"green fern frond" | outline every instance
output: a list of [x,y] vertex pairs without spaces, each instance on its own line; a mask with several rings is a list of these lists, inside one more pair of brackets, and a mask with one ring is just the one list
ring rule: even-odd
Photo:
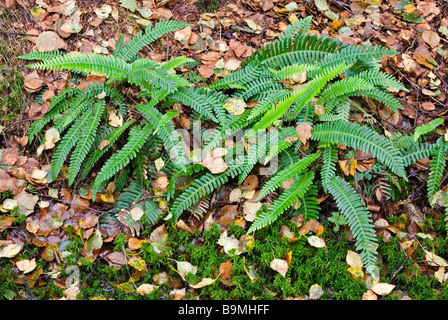
[[296,182],[289,188],[282,193],[279,198],[274,201],[269,207],[267,211],[262,213],[258,215],[248,230],[248,234],[252,233],[257,230],[261,229],[269,225],[278,219],[279,216],[286,210],[292,206],[292,204],[305,194],[305,193],[311,185],[313,181],[314,175],[314,171],[309,171],[297,178]]
[[172,20],[164,20],[159,22],[153,27],[149,25],[145,28],[145,32],[140,31],[133,37],[123,46],[113,52],[114,56],[125,61],[130,61],[136,58],[138,52],[144,47],[148,45],[164,35],[190,25],[190,24],[184,22]]
[[264,92],[274,90],[280,90],[284,89],[283,85],[276,82],[271,78],[259,78],[251,82],[247,83],[247,89],[240,90],[236,92],[233,96],[238,97],[244,100],[248,100],[258,94]]
[[242,68],[207,86],[208,89],[215,89],[213,90],[221,89],[234,88],[239,89],[246,88],[246,84],[258,78],[263,73],[263,68],[257,63],[249,63],[243,68]]
[[374,275],[375,264],[377,259],[377,251],[378,243],[372,219],[368,211],[359,195],[350,184],[341,178],[334,176],[327,185],[329,193],[333,196],[339,210],[346,219],[354,237],[356,240],[356,250],[361,251],[360,255],[368,273]]
[[328,101],[336,98],[337,97],[345,96],[349,95],[354,92],[361,90],[368,90],[375,89],[374,85],[370,84],[367,80],[361,79],[354,77],[350,77],[335,82],[327,86],[321,93],[317,103],[323,105]]
[[391,88],[397,89],[402,91],[409,92],[409,90],[399,81],[392,75],[383,72],[377,69],[370,69],[372,70],[367,70],[359,73],[354,77],[358,78],[363,79],[374,85],[379,87],[383,87],[384,89]]
[[[293,141],[286,138],[297,138],[299,137],[294,127],[286,127],[278,130],[274,129],[268,131],[267,138],[266,157],[265,155],[263,164],[265,165],[269,162],[280,153],[288,148],[292,145]],[[296,146],[301,143],[299,141],[295,142]]]
[[116,128],[105,137],[104,140],[109,142],[108,145],[101,149],[98,148],[94,149],[92,153],[90,153],[85,162],[83,170],[82,177],[84,179],[98,161],[109,149],[118,139],[136,120],[132,119],[124,123],[123,125]]
[[406,148],[404,148],[403,156],[403,160],[405,167],[417,162],[420,160],[431,156],[433,152],[437,145],[436,144],[420,143],[418,144],[412,145]]
[[414,141],[417,141],[422,135],[427,134],[434,131],[436,128],[444,122],[444,119],[442,118],[437,118],[425,124],[419,126],[415,129],[414,134]]
[[224,172],[216,175],[209,172],[207,172],[200,177],[195,179],[195,181],[177,197],[171,206],[170,211],[173,221],[177,220],[183,212],[185,210],[197,202],[206,195],[212,193],[216,189],[227,182],[230,177],[234,177],[241,172],[241,163],[236,162],[233,164],[229,164],[228,169]]
[[284,182],[298,175],[317,159],[322,153],[319,151],[308,156],[275,174],[271,179],[264,184],[259,194],[256,199],[257,201],[263,198],[275,190]]
[[437,143],[437,147],[432,151],[432,157],[430,163],[430,172],[428,177],[427,188],[427,196],[430,200],[433,196],[440,188],[443,175],[446,165],[447,161],[446,160],[446,155],[448,148],[448,143],[441,138],[440,137]]
[[371,152],[373,156],[377,158],[381,162],[390,168],[391,171],[407,180],[402,156],[399,150],[393,147],[392,143],[386,138],[378,134],[370,128],[355,124],[344,122],[338,122],[334,123],[326,123],[318,124],[313,127],[311,139],[334,144],[341,144],[356,149],[360,150],[365,153]]
[[323,36],[319,37],[316,33],[312,35],[308,33],[309,34],[300,34],[295,37],[294,40],[290,38],[285,38],[265,45],[259,50],[250,56],[247,61],[252,62],[258,61],[266,66],[277,68],[282,68],[289,65],[296,64],[313,64],[320,61],[329,55],[334,54],[340,45],[340,41],[327,36]]
[[171,59],[168,61],[162,64],[161,67],[167,70],[171,70],[183,65],[190,63],[194,63],[197,61],[193,59],[188,57],[179,56]]
[[291,112],[295,114],[299,113],[306,104],[310,101],[324,88],[327,83],[340,74],[348,67],[346,65],[342,64],[328,70],[317,77],[301,88],[291,93],[290,95],[278,102],[277,106],[266,113],[260,121],[254,125],[253,129],[256,131],[263,129],[265,129],[271,125],[276,121],[285,115],[287,111],[296,100],[294,107]]
[[201,95],[197,93],[194,89],[181,87],[175,92],[169,95],[169,98],[183,105],[189,106],[191,108],[208,119],[215,122],[219,122],[217,118],[215,117],[213,109],[210,105],[204,102]]
[[268,68],[271,72],[274,79],[277,80],[283,80],[292,78],[295,76],[300,74],[314,69],[315,67],[314,65],[306,64],[294,64],[283,67],[279,70],[276,70],[268,67]]
[[93,74],[120,79],[126,78],[127,74],[132,71],[132,66],[124,61],[113,56],[107,56],[94,53],[86,54],[77,52],[73,52],[43,62],[31,64],[26,67],[41,70],[65,70],[80,73],[86,75]]
[[320,174],[321,176],[322,186],[323,186],[325,190],[327,190],[327,186],[331,179],[335,176],[336,170],[336,166],[338,158],[338,150],[336,146],[331,144],[329,144],[324,148],[323,153],[323,161],[321,170]]
[[19,59],[28,60],[39,60],[43,61],[50,60],[54,58],[62,56],[62,52],[58,50],[52,50],[54,51],[44,52],[34,51],[18,57]]
[[51,160],[51,169],[52,177],[56,179],[71,149],[75,146],[78,141],[85,126],[88,122],[91,116],[90,113],[86,112],[72,125],[64,135],[61,141],[57,147],[53,156]]
[[105,101],[103,100],[98,100],[94,105],[93,110],[89,110],[87,113],[89,114],[88,121],[83,129],[80,133],[80,137],[72,154],[70,160],[69,171],[68,184],[69,186],[73,183],[81,168],[83,161],[86,157],[93,143],[97,129],[101,120],[101,117],[104,111]]
[[92,198],[95,198],[96,194],[103,183],[108,180],[120,170],[124,167],[136,156],[138,152],[145,142],[148,136],[153,128],[151,124],[147,123],[142,129],[138,126],[134,126],[131,130],[128,141],[123,147],[123,148],[109,158],[100,170],[92,186]]
[[297,34],[301,34],[307,32],[311,28],[312,16],[308,16],[305,18],[296,20],[289,25],[283,30],[278,39],[281,40],[294,38]]
[[294,216],[302,214],[304,215],[304,221],[314,220],[318,220],[320,207],[319,204],[319,200],[317,196],[318,192],[316,186],[311,186],[302,197],[299,197],[300,205],[298,209],[291,214]]
[[238,184],[241,184],[246,178],[259,160],[263,155],[264,150],[265,152],[266,142],[266,134],[263,132],[255,136],[256,141],[252,144],[248,144],[248,149],[249,147],[248,153],[244,160],[243,168],[238,181]]
[[357,96],[368,97],[378,101],[382,103],[393,111],[393,112],[398,113],[398,109],[399,110],[405,109],[404,108],[399,101],[395,98],[391,92],[385,91],[378,89],[373,89],[369,90],[361,90],[350,94],[350,96]]
[[341,63],[351,64],[355,63],[359,60],[364,61],[371,61],[379,58],[386,55],[394,55],[398,53],[395,50],[379,46],[368,45],[364,45],[352,46],[345,45],[343,46],[333,53],[325,56],[321,61],[318,61],[318,68],[310,72],[313,74],[318,74],[324,70]]

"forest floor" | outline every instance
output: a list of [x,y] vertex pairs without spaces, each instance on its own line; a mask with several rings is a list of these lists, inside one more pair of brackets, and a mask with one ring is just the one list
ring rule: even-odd
[[[285,235],[284,228],[290,221],[284,217],[259,233],[247,252],[231,255],[222,249],[226,239],[239,239],[244,235],[245,221],[226,221],[227,238],[223,238],[217,222],[204,229],[204,220],[189,215],[176,225],[165,223],[142,230],[136,235],[122,223],[102,219],[118,195],[97,202],[88,197],[88,182],[76,189],[67,187],[65,177],[49,181],[40,175],[49,168],[52,149],[37,155],[38,142],[28,143],[27,133],[32,120],[41,118],[48,109],[50,100],[70,77],[68,72],[38,72],[25,67],[26,62],[17,57],[41,46],[71,51],[109,53],[114,47],[121,33],[128,39],[150,23],[171,19],[192,23],[191,28],[163,38],[142,54],[160,63],[174,56],[188,56],[202,63],[188,77],[197,83],[208,83],[222,76],[217,70],[236,71],[248,56],[262,45],[275,39],[291,21],[313,15],[312,32],[329,35],[349,44],[371,43],[395,49],[399,54],[382,60],[382,69],[398,78],[410,91],[395,94],[404,108],[396,115],[380,108],[370,110],[371,118],[364,119],[385,131],[411,133],[419,126],[437,118],[447,119],[448,71],[448,1],[316,0],[269,0],[265,1],[173,0],[94,0],[0,0],[0,202],[0,299],[16,300],[77,299],[150,299],[158,300],[201,299],[337,299],[341,300],[372,299],[448,300],[448,262],[448,247],[442,206],[431,206],[424,194],[429,168],[428,159],[410,167],[406,196],[394,201],[378,194],[368,200],[380,241],[378,250],[381,266],[376,284],[365,272],[354,247],[354,240],[347,225],[331,218],[332,212],[321,212],[319,236],[325,240],[325,248],[318,248],[308,244],[294,257],[297,276],[291,279],[271,264],[274,259],[289,261],[294,240]],[[102,247],[89,256],[86,251],[89,238],[98,227],[103,231]],[[68,211],[77,228],[60,220]],[[222,206],[213,207],[213,217],[219,222]],[[7,199],[17,200],[18,209],[8,208]],[[443,124],[434,134],[435,139],[447,131]],[[48,37],[42,41],[38,36],[47,31]],[[446,173],[442,180],[442,187],[448,182]],[[39,95],[43,88],[51,89]],[[229,183],[227,191],[235,187]],[[423,217],[416,222],[415,215]]]

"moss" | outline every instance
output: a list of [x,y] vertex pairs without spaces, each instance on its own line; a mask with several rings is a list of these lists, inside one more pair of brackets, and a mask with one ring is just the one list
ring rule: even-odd
[[205,13],[208,12],[208,13],[217,11],[218,9],[221,5],[220,0],[198,0],[194,3],[195,5],[201,13]]

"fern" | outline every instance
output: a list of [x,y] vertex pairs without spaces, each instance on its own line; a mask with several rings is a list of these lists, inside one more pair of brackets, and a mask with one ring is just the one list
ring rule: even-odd
[[279,40],[290,39],[294,38],[297,34],[301,34],[308,31],[311,28],[312,16],[309,16],[303,19],[299,19],[293,22],[285,28],[278,38]]
[[92,186],[92,198],[95,198],[96,194],[99,190],[102,184],[109,179],[125,166],[136,156],[138,151],[143,145],[145,141],[147,136],[153,128],[151,124],[146,124],[141,130],[139,126],[134,126],[131,130],[130,135],[128,142],[124,145],[122,149],[109,158],[106,162],[102,167],[95,180]]
[[438,190],[439,190],[443,175],[446,165],[446,153],[448,149],[448,143],[441,138],[440,137],[437,143],[437,147],[432,151],[432,156],[430,164],[430,173],[428,178],[427,187],[427,195],[430,200]]
[[241,167],[241,163],[237,163],[232,166],[232,164],[230,164],[228,169],[224,172],[220,174],[215,175],[209,172],[205,173],[201,177],[196,179],[191,186],[184,190],[175,200],[172,205],[170,209],[170,213],[172,214],[172,220],[177,220],[183,212],[185,210],[190,207],[194,204],[198,202],[204,196],[211,193],[216,189],[228,181],[229,177],[234,177],[240,173]]
[[378,243],[370,214],[366,208],[363,202],[351,185],[341,178],[333,177],[327,185],[329,193],[333,196],[339,210],[347,220],[351,231],[356,241],[356,250],[361,251],[360,255],[368,273],[374,275]]
[[312,220],[316,220],[318,219],[320,207],[319,206],[319,200],[317,196],[318,192],[316,186],[311,186],[302,197],[299,197],[300,205],[298,209],[291,214],[294,216],[303,214],[304,221]]
[[81,168],[83,161],[86,157],[93,143],[94,137],[95,139],[95,134],[100,122],[102,114],[104,110],[105,102],[104,100],[100,100],[95,103],[94,108],[91,113],[90,111],[87,112],[89,120],[84,129],[81,133],[81,135],[72,154],[70,161],[68,182],[69,186],[72,184],[75,178],[78,174]]
[[414,141],[417,141],[421,135],[427,134],[433,131],[440,125],[444,122],[444,119],[442,118],[438,118],[431,121],[426,124],[421,125],[416,128],[414,132]]
[[274,222],[284,211],[291,207],[293,203],[303,196],[308,189],[312,183],[314,176],[314,171],[310,171],[300,176],[293,185],[282,193],[281,196],[270,205],[268,210],[258,215],[248,230],[248,234],[265,227],[270,224]]
[[412,145],[404,149],[404,151],[403,162],[405,167],[417,162],[420,160],[431,156],[433,151],[436,147],[436,144],[419,143],[419,144]]
[[321,171],[321,178],[322,184],[325,190],[327,190],[327,186],[331,179],[335,176],[336,170],[336,166],[338,158],[338,151],[335,145],[328,144],[324,149],[323,152],[323,161]]
[[358,149],[365,153],[371,152],[374,157],[378,158],[378,160],[389,167],[391,171],[407,180],[402,156],[398,149],[394,148],[390,141],[369,128],[355,124],[343,122],[338,122],[334,123],[326,123],[318,124],[313,127],[311,139],[334,144],[341,144],[356,149]]
[[296,176],[302,172],[307,167],[312,163],[320,156],[321,152],[317,152],[308,156],[296,163],[291,165],[290,166],[275,174],[263,187],[256,199],[259,200],[263,198],[270,193],[276,189],[284,182]]
[[122,60],[126,61],[130,61],[135,58],[138,52],[144,47],[148,45],[167,33],[177,30],[190,25],[190,24],[184,22],[172,20],[166,20],[158,22],[154,27],[150,25],[145,28],[145,32],[140,31],[123,46],[122,45],[117,49],[113,52],[114,56]]

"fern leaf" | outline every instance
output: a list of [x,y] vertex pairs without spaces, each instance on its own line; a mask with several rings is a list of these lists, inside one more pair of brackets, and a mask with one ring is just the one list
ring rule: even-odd
[[292,206],[292,204],[305,194],[305,193],[311,185],[314,177],[314,171],[309,171],[300,176],[294,184],[289,188],[282,193],[278,199],[277,199],[270,205],[268,210],[258,215],[248,230],[248,234],[263,228],[277,220],[280,215],[286,210]]
[[391,171],[407,180],[402,156],[398,149],[395,149],[390,141],[369,128],[356,124],[341,122],[334,123],[326,123],[318,124],[313,127],[311,139],[334,144],[341,144],[356,149],[360,150],[365,153],[371,152],[374,157],[391,169]]
[[88,121],[85,126],[81,132],[81,135],[78,141],[70,159],[69,172],[68,183],[69,187],[73,182],[75,178],[78,174],[81,168],[83,160],[85,159],[93,143],[95,136],[96,131],[99,125],[102,115],[104,111],[105,102],[104,100],[100,100],[96,102],[92,111],[88,110],[89,117]]
[[437,145],[433,144],[421,143],[422,144],[418,144],[412,145],[404,149],[404,153],[403,160],[405,167],[417,162],[420,160],[431,156],[433,152]]
[[321,155],[321,152],[319,151],[308,156],[275,174],[262,188],[257,198],[257,201],[263,198],[275,190],[284,182],[292,178],[293,178],[299,174],[312,163]]
[[294,21],[283,30],[278,39],[281,40],[294,38],[297,34],[301,34],[307,32],[311,28],[312,16],[308,16],[308,17]]
[[322,186],[323,186],[325,190],[327,190],[327,186],[329,182],[335,175],[336,169],[336,165],[338,158],[338,151],[336,146],[331,144],[327,146],[326,146],[323,151],[323,162],[320,174],[321,176]]
[[76,144],[80,137],[81,133],[89,119],[90,115],[88,112],[86,112],[71,126],[62,139],[55,151],[51,160],[51,167],[52,177],[56,179],[68,155],[71,150]]
[[109,149],[118,139],[135,121],[134,119],[131,120],[126,122],[121,126],[114,129],[111,133],[106,136],[103,140],[109,142],[105,147],[101,149],[97,148],[87,157],[83,170],[82,177],[84,179],[98,161]]
[[241,88],[246,88],[245,84],[252,81],[256,79],[262,74],[263,68],[257,63],[248,63],[245,67],[240,69],[229,75],[228,75],[221,79],[207,86],[208,89],[214,89]]
[[313,64],[320,61],[329,55],[331,55],[337,50],[340,45],[340,41],[327,36],[322,36],[320,37],[316,34],[299,34],[293,40],[290,38],[285,38],[265,45],[259,50],[253,54],[248,59],[249,62],[253,62],[257,61],[267,66],[278,68],[282,68],[289,65],[296,64]]
[[114,56],[125,61],[129,61],[136,57],[137,53],[144,47],[148,45],[167,33],[177,30],[190,25],[190,24],[184,22],[172,20],[163,20],[158,23],[153,27],[150,25],[146,27],[144,34],[142,31],[138,32],[136,36],[132,37],[126,44],[124,47],[119,50],[114,51]]
[[175,100],[181,104],[186,105],[190,107],[208,119],[215,122],[219,122],[215,116],[212,108],[209,104],[205,103],[201,97],[194,89],[181,87],[175,92],[170,95],[169,98]]
[[444,119],[442,118],[437,118],[425,124],[419,126],[415,129],[414,134],[414,141],[417,141],[421,135],[427,134],[434,131],[436,128],[444,122]]
[[439,190],[443,176],[444,171],[446,166],[446,153],[448,149],[448,143],[441,138],[440,137],[437,143],[437,147],[432,151],[432,156],[430,164],[430,173],[428,178],[427,187],[427,195],[429,199],[433,197],[435,193]]
[[333,197],[336,202],[338,208],[348,222],[348,224],[356,241],[356,250],[361,251],[360,255],[368,273],[374,276],[374,271],[376,260],[377,251],[378,244],[372,219],[362,200],[358,194],[349,183],[342,179],[335,176],[329,182],[327,186],[329,192]]
[[110,157],[102,167],[95,180],[92,186],[92,199],[99,190],[100,186],[125,166],[136,156],[138,151],[143,145],[152,129],[152,124],[147,124],[142,128],[136,126],[132,128],[130,133],[128,142],[124,145],[122,149]]
[[319,200],[317,196],[317,189],[315,186],[311,186],[306,192],[303,196],[299,198],[301,204],[299,208],[291,215],[295,216],[298,215],[303,214],[304,221],[314,220],[318,219],[320,207],[319,206]]
[[50,60],[57,57],[61,56],[62,54],[63,53],[58,50],[52,50],[54,51],[44,52],[34,51],[18,57],[19,59],[30,60],[41,60],[43,61]]
[[77,52],[73,52],[43,62],[31,64],[26,67],[41,70],[64,70],[81,73],[86,75],[94,73],[95,74],[107,77],[113,77],[119,79],[124,79],[128,73],[132,71],[132,66],[124,61],[113,56],[107,56],[94,53],[89,54],[85,54]]

